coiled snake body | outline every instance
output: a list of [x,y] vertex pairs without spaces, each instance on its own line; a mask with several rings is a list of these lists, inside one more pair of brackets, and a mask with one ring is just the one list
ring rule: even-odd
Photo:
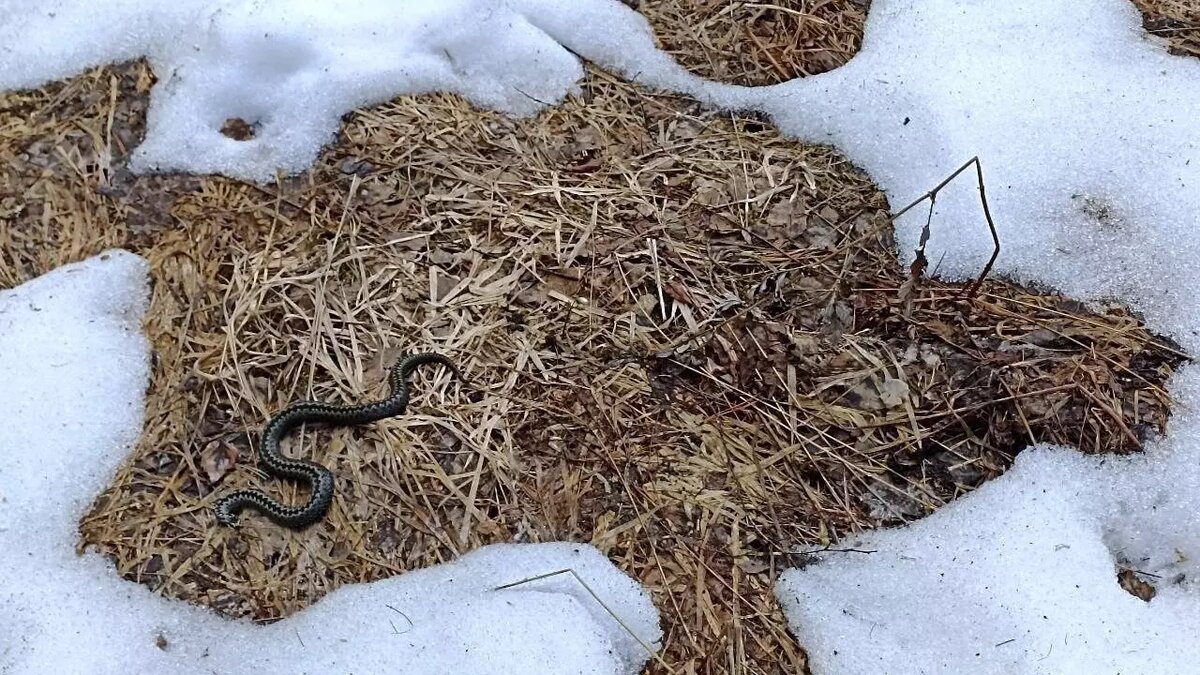
[[402,414],[406,410],[409,399],[407,381],[412,372],[422,364],[436,363],[446,366],[460,382],[464,381],[462,374],[450,359],[439,354],[423,353],[401,359],[391,368],[390,379],[391,395],[383,400],[355,406],[345,406],[312,401],[298,402],[288,407],[270,420],[263,431],[260,452],[260,462],[263,470],[276,477],[307,482],[312,487],[309,502],[301,506],[286,506],[257,490],[242,489],[231,493],[219,499],[215,505],[216,519],[225,526],[237,526],[239,513],[248,506],[253,507],[281,526],[292,528],[303,528],[321,519],[331,505],[334,491],[334,476],[330,470],[315,462],[284,457],[280,452],[280,443],[289,431],[302,424],[312,422],[346,425],[359,425]]

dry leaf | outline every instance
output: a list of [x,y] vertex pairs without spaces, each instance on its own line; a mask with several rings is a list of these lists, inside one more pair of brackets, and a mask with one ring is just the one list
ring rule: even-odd
[[227,137],[237,141],[246,141],[255,138],[257,124],[252,124],[247,122],[241,118],[229,118],[224,123],[219,132]]
[[891,408],[899,407],[905,404],[910,395],[910,390],[909,386],[905,381],[888,377],[879,387],[879,393],[881,401],[886,407]]
[[239,450],[227,437],[210,442],[203,451],[200,463],[210,483],[215,484],[219,483],[235,464],[239,455]]
[[695,186],[695,199],[697,203],[706,206],[715,206],[728,202],[728,196],[724,186],[709,179],[701,179],[696,181]]
[[862,410],[873,411],[879,411],[886,408],[879,393],[877,388],[868,381],[863,381],[852,387],[844,393],[843,400],[852,407]]
[[430,267],[431,283],[431,299],[436,302],[449,300],[449,295],[457,288],[461,280],[448,274],[436,267]]
[[1130,594],[1144,601],[1148,602],[1155,597],[1157,591],[1153,585],[1139,578],[1134,570],[1130,569],[1121,569],[1118,574],[1118,581],[1120,586]]
[[671,280],[664,285],[664,292],[678,303],[689,306],[695,306],[695,303],[686,287],[681,284],[677,281]]
[[1026,344],[1046,348],[1062,347],[1070,342],[1057,332],[1046,328],[1039,328],[1019,338],[1020,341]]
[[829,224],[834,225],[838,223],[841,219],[841,214],[835,209],[830,206],[826,206],[819,211],[819,216]]

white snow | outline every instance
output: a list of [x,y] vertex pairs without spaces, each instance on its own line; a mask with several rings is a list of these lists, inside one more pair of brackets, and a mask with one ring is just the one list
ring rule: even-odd
[[[1042,673],[1049,674],[1136,673],[1181,674],[1194,672],[1200,656],[1194,623],[1200,618],[1200,605],[1193,585],[1176,583],[1196,574],[1200,477],[1193,453],[1164,445],[1131,460],[1087,458],[1068,448],[1027,449],[1005,475],[907,528],[873,533],[837,543],[836,550],[817,554],[813,566],[785,573],[776,591],[816,673]],[[1117,561],[1144,572],[1157,587],[1157,595],[1148,604],[1119,587],[1116,578]],[[1198,431],[1196,411],[1191,409],[1174,434],[1193,436]],[[1189,382],[1189,398],[1195,399],[1197,382]]]
[[[29,87],[97,65],[147,55],[160,81],[154,86],[148,118],[149,133],[132,160],[134,170],[178,170],[221,173],[263,181],[273,181],[276,171],[297,172],[311,164],[321,146],[333,140],[343,113],[399,95],[442,90],[458,92],[477,104],[523,115],[562,97],[583,73],[579,61],[503,4],[481,0],[435,0],[416,2],[357,0],[226,2],[189,0],[161,3],[133,0],[54,0],[13,6],[0,21],[0,88]],[[256,138],[238,142],[219,133],[229,118],[239,118],[256,127]]]
[[[1200,307],[1194,291],[1200,284],[1200,99],[1200,61],[1167,55],[1161,44],[1145,35],[1136,9],[1124,0],[1028,0],[1008,2],[874,0],[861,53],[845,66],[828,74],[742,94],[745,106],[767,110],[785,132],[807,140],[832,143],[869,172],[897,208],[929,189],[974,155],[983,161],[989,200],[1004,248],[996,271],[1019,279],[1045,283],[1081,299],[1119,298],[1144,314],[1151,329],[1172,336],[1193,353],[1200,351]],[[1171,422],[1170,436],[1136,459],[1088,459],[1071,449],[1043,447],[1028,451],[1005,476],[909,528],[865,534],[836,548],[874,551],[817,554],[822,562],[786,573],[776,591],[816,673],[1191,673],[1200,659],[1200,590],[1192,580],[1200,571],[1200,372],[1187,365],[1171,387],[1181,406]],[[972,171],[939,196],[927,255],[944,277],[975,277],[991,250]],[[1159,592],[1148,604],[1119,588],[1116,576],[1118,562],[1152,575]],[[920,207],[899,221],[897,232],[905,256],[914,248],[927,211]]]
[[[644,84],[689,93],[716,106],[767,111],[785,133],[806,141],[833,144],[870,174],[896,208],[913,200],[974,155],[982,159],[990,202],[1004,247],[996,272],[1047,284],[1081,299],[1117,297],[1144,314],[1150,326],[1200,354],[1200,237],[1200,62],[1167,55],[1128,0],[873,0],[861,54],[836,71],[771,87],[744,88],[700,81],[656,49],[647,22],[615,0],[520,0],[300,1],[0,0],[0,88],[30,87],[101,63],[148,55],[160,79],[153,92],[147,138],[134,157],[134,169],[215,172],[259,180],[304,169],[335,133],[343,112],[399,94],[446,89],[508,113],[529,114],[563,99],[583,72],[575,53]],[[590,654],[582,663],[634,670],[645,657],[576,586],[560,577],[510,596],[486,590],[506,581],[565,566],[583,571],[647,640],[658,637],[652,609],[633,584],[587,547],[485,549],[450,566],[340,591],[289,621],[259,630],[159,599],[116,578],[98,556],[69,557],[74,522],[134,438],[140,404],[132,383],[145,381],[144,346],[122,315],[138,304],[131,259],[117,255],[105,274],[75,290],[96,302],[78,314],[70,302],[63,322],[95,320],[84,334],[5,296],[0,309],[0,360],[18,371],[60,378],[44,385],[29,375],[0,390],[0,405],[49,405],[72,426],[52,430],[3,429],[0,474],[4,514],[20,513],[0,538],[0,598],[18,612],[0,612],[0,656],[30,672],[50,663],[60,642],[120,644],[127,664],[194,664],[207,647],[210,665],[262,654],[267,670],[313,663],[284,634],[336,625],[352,641],[326,653],[364,659],[379,657],[378,644],[461,660],[451,672],[523,672],[501,650],[525,651],[519,636],[533,633],[546,654]],[[908,528],[872,533],[837,546],[874,553],[822,553],[823,562],[787,573],[777,592],[817,673],[1191,673],[1200,654],[1196,561],[1200,558],[1200,372],[1189,365],[1171,387],[1181,404],[1168,436],[1134,459],[1088,459],[1065,447],[1031,449],[1006,476]],[[968,173],[939,196],[927,255],[944,278],[973,278],[991,250],[975,186]],[[1148,604],[1117,588],[1117,561],[1157,575],[1158,595]],[[411,597],[414,630],[396,637],[376,597]],[[917,208],[896,225],[903,255],[910,256],[925,217]],[[217,132],[229,116],[259,124],[255,140],[235,142]],[[103,414],[82,415],[67,403],[80,394],[102,400]],[[151,626],[167,627],[174,651],[152,652]],[[433,605],[433,590],[455,575],[458,593]],[[74,367],[84,350],[108,366],[96,372]],[[21,586],[43,558],[51,582]],[[472,640],[469,653],[442,654],[443,641]],[[515,618],[502,612],[509,597],[519,607],[547,604]],[[67,357],[33,359],[58,341]],[[402,657],[389,663],[423,672],[424,662]],[[621,664],[604,662],[609,643]]]
[[[344,586],[300,613],[268,626],[224,619],[204,609],[160,597],[143,586],[119,578],[108,560],[96,553],[75,554],[78,520],[110,479],[140,433],[149,349],[138,325],[146,304],[146,264],[139,256],[115,251],[60,269],[0,295],[0,406],[5,418],[0,428],[0,672],[15,675],[132,673],[210,673],[385,672],[436,675],[447,673],[628,675],[639,671],[660,638],[657,612],[641,588],[589,545],[500,545],[479,549],[455,562],[368,584]],[[598,602],[570,572],[504,589],[498,587],[562,570],[572,570],[604,603]],[[627,633],[609,611],[637,635]]]
[[[1004,248],[996,270],[1022,279],[1041,281],[1079,299],[1120,298],[1144,313],[1152,326],[1200,352],[1200,315],[1188,289],[1200,283],[1200,240],[1192,235],[1200,215],[1200,60],[1173,56],[1142,30],[1140,15],[1128,0],[1019,0],[997,4],[959,0],[877,0],[871,6],[862,53],[834,72],[753,93],[762,103],[745,105],[768,111],[787,134],[835,145],[871,175],[898,209],[928,190],[974,155],[982,159],[991,210]],[[966,174],[939,197],[927,256],[945,277],[973,278],[993,248],[980,208],[973,174]],[[928,210],[919,207],[903,218],[896,233],[906,256],[914,249]]]
[[[1144,314],[1151,328],[1200,353],[1200,240],[1193,233],[1200,228],[1200,61],[1168,55],[1161,43],[1146,36],[1138,12],[1125,0],[1023,0],[995,4],[970,0],[873,0],[862,50],[849,64],[823,75],[758,89],[696,84],[594,46],[565,27],[547,31],[576,51],[642,81],[676,87],[719,106],[767,111],[785,134],[811,142],[832,143],[871,175],[897,209],[930,189],[973,156],[981,157],[992,212],[1004,247],[996,272],[1049,285],[1083,300],[1117,297]],[[1200,659],[1200,640],[1193,629],[1200,614],[1200,591],[1192,581],[1200,571],[1200,387],[1200,372],[1189,365],[1171,388],[1181,402],[1169,438],[1134,460],[1086,459],[1071,449],[1042,447],[1029,451],[1006,477],[907,529],[874,533],[836,546],[877,552],[820,554],[826,562],[786,573],[776,591],[816,673],[1191,673]],[[972,171],[939,194],[927,254],[945,278],[973,279],[992,251]],[[1159,577],[1158,595],[1147,604],[1118,587],[1117,562]],[[927,210],[918,207],[896,225],[902,252],[911,259]],[[624,46],[624,54],[641,53],[646,45],[635,40]]]
[[[651,30],[642,17],[618,2],[606,0],[176,0],[168,4],[142,0],[8,0],[0,5],[0,90],[33,87],[104,64],[147,56],[159,80],[152,91],[146,139],[131,157],[133,171],[182,171],[223,174],[263,182],[274,181],[277,171],[298,172],[310,166],[322,146],[334,140],[344,113],[400,95],[444,91],[459,93],[477,105],[516,115],[530,115],[570,94],[583,74],[582,64],[568,48],[586,51],[590,57],[638,74],[645,67],[646,82],[669,88],[698,89],[703,84],[654,47]],[[255,137],[240,141],[222,135],[221,128],[234,117],[254,126]]]

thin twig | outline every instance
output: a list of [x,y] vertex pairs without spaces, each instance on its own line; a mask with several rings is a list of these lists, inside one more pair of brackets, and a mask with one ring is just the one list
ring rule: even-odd
[[[896,213],[891,219],[893,223],[918,204],[925,200],[930,200],[930,219],[932,218],[933,206],[938,193],[954,179],[974,163],[976,169],[978,186],[982,208],[994,245],[993,253],[977,278],[961,292],[964,296],[973,297],[977,290],[991,270],[1001,251],[1001,243],[988,204],[981,164],[977,156],[961,166],[932,189]],[[929,235],[930,222],[927,220],[917,252],[919,260],[924,260],[924,247]]]
[[678,672],[664,661],[660,655],[628,626],[623,619],[606,604],[599,596],[580,576],[574,569],[568,568],[524,579],[497,587],[491,590],[496,591],[511,589],[519,586],[565,574],[570,574],[601,606],[646,652],[652,658],[671,673]]

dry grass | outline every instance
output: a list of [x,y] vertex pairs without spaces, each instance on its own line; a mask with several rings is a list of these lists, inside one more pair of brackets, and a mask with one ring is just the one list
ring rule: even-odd
[[859,50],[869,0],[781,0],[773,2],[747,2],[735,0],[635,0],[627,3],[638,7],[653,25],[661,47],[698,75],[727,82],[748,85],[765,85],[832,70],[849,60]]
[[1132,0],[1133,4],[1142,12],[1144,19],[1143,24],[1148,33],[1167,40],[1169,51],[1174,54],[1200,57],[1200,3],[1196,0]]
[[[112,245],[129,247],[151,260],[154,289],[147,323],[155,357],[143,441],[82,525],[83,540],[111,554],[122,574],[170,595],[265,621],[290,614],[336,587],[442,562],[492,541],[590,541],[648,588],[664,619],[666,664],[648,673],[793,673],[805,670],[802,648],[790,637],[770,590],[796,545],[825,545],[850,531],[917,518],[1002,472],[1021,448],[1034,440],[1072,443],[1090,452],[1127,452],[1166,423],[1170,402],[1162,383],[1182,357],[1118,306],[1093,312],[1067,299],[992,280],[974,301],[935,281],[921,283],[907,318],[897,295],[906,277],[892,253],[887,205],[868,179],[833,151],[789,142],[758,121],[710,115],[685,99],[652,94],[593,70],[580,97],[524,122],[479,111],[448,95],[399,100],[351,115],[341,139],[307,175],[265,189],[219,178],[133,177],[119,167],[140,133],[150,75],[143,64],[94,71],[38,91],[0,97],[0,285],[9,286]],[[359,401],[380,392],[389,361],[402,352],[435,349],[458,359],[479,392],[465,396],[433,368],[419,378],[409,415],[362,428],[311,431],[293,440],[291,452],[323,461],[340,477],[330,517],[302,534],[282,531],[257,518],[238,533],[214,526],[212,498],[232,486],[263,485],[293,500],[303,495],[255,473],[252,444],[264,419],[294,398]],[[764,61],[726,72],[767,73]]]

